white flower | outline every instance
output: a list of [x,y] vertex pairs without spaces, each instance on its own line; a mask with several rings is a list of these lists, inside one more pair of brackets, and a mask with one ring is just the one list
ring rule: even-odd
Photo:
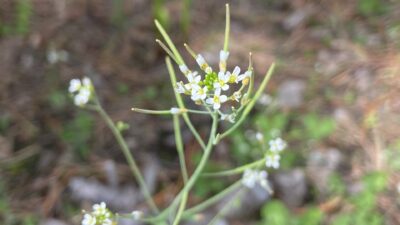
[[229,52],[227,51],[221,50],[219,54],[220,60],[220,62],[226,62],[229,56]]
[[196,72],[192,72],[187,75],[187,80],[188,78],[189,83],[185,84],[185,88],[188,90],[192,90],[193,88],[197,88],[199,85],[200,80],[201,82],[201,76]]
[[181,110],[179,108],[173,107],[170,109],[171,114],[177,114],[181,113]]
[[68,89],[70,93],[73,93],[77,91],[81,88],[82,85],[80,80],[78,79],[72,79],[70,82],[69,87]]
[[82,80],[83,87],[88,88],[90,88],[92,86],[92,82],[91,81],[88,77],[84,77]]
[[221,50],[219,54],[220,61],[219,64],[220,71],[225,72],[226,70],[226,62],[229,56],[229,52],[222,50]]
[[267,155],[266,158],[266,164],[265,162],[266,167],[268,167],[275,168],[275,169],[279,168],[280,164],[280,155],[276,154],[271,154],[273,155]]
[[78,93],[74,97],[74,104],[78,106],[82,106],[88,103],[90,99],[91,95],[91,91],[85,88],[81,88]]
[[109,213],[106,207],[106,203],[104,202],[99,203],[101,204],[97,204],[93,205],[93,214],[97,216],[104,216],[108,217],[109,215]]
[[215,91],[214,96],[212,98],[208,98],[206,101],[207,104],[213,105],[214,110],[218,110],[220,108],[221,104],[227,101],[227,96],[223,95],[220,95],[221,91],[221,89],[217,88]]
[[268,183],[267,179],[268,173],[265,171],[260,171],[248,169],[247,168],[243,174],[242,181],[242,183],[243,185],[249,188],[254,188],[254,187],[257,183],[261,185],[262,187],[266,188],[268,187]]
[[229,85],[227,84],[229,80],[229,75],[224,73],[225,72],[220,72],[219,71],[218,76],[217,80],[214,83],[214,88],[219,89],[219,88],[225,91],[229,89]]
[[179,68],[181,72],[185,75],[188,75],[190,72],[187,66],[183,64],[178,66],[180,67]]
[[191,97],[193,101],[203,100],[206,99],[208,90],[207,86],[205,86],[202,88],[199,86],[197,86],[192,89],[192,97]]
[[228,82],[231,83],[238,83],[239,81],[239,79],[240,67],[236,66],[233,71],[234,72],[230,73],[228,72],[227,74],[228,78]]
[[182,81],[178,82],[177,82],[175,87],[175,91],[180,94],[185,93],[186,91],[186,90]]
[[74,104],[78,106],[82,106],[88,103],[91,97],[92,93],[93,86],[91,81],[89,78],[85,77],[81,80],[77,79],[72,79],[69,86],[68,90],[72,95],[74,99]]
[[95,225],[96,223],[96,218],[90,214],[84,214],[84,216],[81,224],[84,225]]
[[238,81],[241,81],[245,84],[247,84],[250,77],[251,77],[252,73],[253,72],[249,70],[247,71],[243,74],[238,76]]
[[143,212],[136,210],[131,213],[134,220],[138,220],[142,218],[143,214]]
[[276,153],[281,151],[285,149],[287,145],[285,141],[278,137],[279,138],[273,139],[275,140],[270,140],[269,143],[270,149],[271,151]]
[[208,74],[212,72],[212,68],[209,66],[205,60],[202,55],[198,54],[196,58],[196,61],[202,70],[206,72]]

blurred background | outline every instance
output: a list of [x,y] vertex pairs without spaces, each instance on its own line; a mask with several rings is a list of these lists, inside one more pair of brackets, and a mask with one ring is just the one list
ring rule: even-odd
[[[165,54],[155,41],[159,36],[152,20],[158,18],[181,50],[185,41],[216,65],[223,43],[226,1],[198,0],[56,0],[0,0],[0,224],[9,225],[71,225],[80,223],[82,209],[89,209],[93,203],[105,201],[112,210],[122,212],[145,209],[140,193],[117,143],[99,116],[74,106],[66,90],[70,79],[87,76],[92,79],[102,102],[114,121],[124,121],[130,125],[124,135],[144,174],[158,205],[166,207],[182,185],[170,118],[132,113],[130,108],[168,109],[174,105],[174,98],[164,61]],[[206,170],[213,171],[231,168],[257,159],[262,153],[254,136],[260,131],[267,139],[278,134],[288,141],[289,148],[283,153],[281,169],[268,172],[275,193],[271,196],[256,190],[251,191],[218,224],[314,225],[321,224],[349,225],[354,224],[373,225],[386,224],[393,225],[400,224],[400,97],[400,2],[396,0],[263,0],[231,1],[231,31],[229,69],[235,65],[246,68],[248,64],[248,52],[252,51],[257,85],[272,62],[277,62],[278,67],[264,94],[247,121],[240,129],[216,148]],[[194,204],[218,192],[240,177],[201,179],[192,192],[189,204]],[[187,128],[182,126],[189,170],[193,171],[200,155],[199,148]],[[203,137],[207,136],[209,119],[193,115],[193,121]],[[204,219],[220,211],[221,205],[216,205],[191,224],[205,224]],[[188,60],[190,66],[195,66],[193,61]]]

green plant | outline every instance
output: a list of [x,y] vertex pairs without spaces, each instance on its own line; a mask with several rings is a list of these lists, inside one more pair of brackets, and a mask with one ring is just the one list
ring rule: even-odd
[[384,14],[388,9],[386,3],[382,0],[358,0],[358,9],[361,14],[365,16],[378,15]]
[[305,212],[304,212],[299,215],[292,215],[287,207],[280,201],[275,200],[267,203],[263,208],[261,212],[262,220],[261,224],[270,225],[319,225],[323,220],[324,216],[323,212],[319,209],[314,207],[308,207]]
[[82,158],[86,158],[89,152],[89,147],[86,145],[91,137],[94,124],[94,119],[89,113],[85,112],[79,112],[72,121],[70,121],[65,125],[62,133],[62,137],[65,141],[71,145],[76,155]]
[[363,190],[356,194],[350,197],[348,204],[354,205],[351,211],[341,213],[335,216],[332,223],[334,225],[347,225],[356,224],[375,225],[379,225],[383,224],[384,219],[382,213],[380,213],[377,207],[377,196],[383,191],[384,191],[387,185],[387,181],[388,177],[386,173],[382,172],[372,172],[364,176],[362,180]]
[[112,10],[111,19],[111,23],[118,28],[122,28],[123,25],[126,20],[126,16],[124,13],[124,1],[126,0],[112,0]]
[[[262,136],[257,138],[264,151],[264,155],[254,162],[229,170],[210,173],[205,173],[213,148],[223,139],[230,135],[245,121],[256,102],[263,92],[274,70],[274,64],[271,65],[258,89],[254,91],[254,78],[251,57],[249,57],[249,67],[242,75],[238,66],[231,72],[227,70],[228,49],[230,26],[229,6],[226,4],[226,21],[224,45],[220,52],[219,73],[215,72],[212,68],[200,54],[196,54],[189,46],[185,44],[186,49],[199,65],[201,72],[190,70],[181,55],[161,24],[156,19],[155,24],[167,44],[159,40],[156,41],[167,53],[166,63],[174,93],[177,107],[173,107],[167,110],[154,110],[131,108],[135,112],[159,115],[168,115],[172,117],[175,136],[175,142],[180,165],[183,182],[183,186],[170,205],[161,211],[154,201],[147,187],[141,172],[121,133],[121,123],[115,123],[106,112],[102,106],[90,79],[86,77],[81,80],[75,79],[70,81],[69,92],[74,101],[75,105],[98,113],[112,132],[118,143],[141,190],[152,213],[145,216],[136,211],[130,215],[115,214],[108,210],[105,203],[95,204],[92,211],[85,213],[82,224],[87,225],[111,224],[119,217],[128,217],[152,224],[169,224],[178,225],[183,220],[190,218],[220,200],[227,195],[244,186],[250,188],[259,183],[266,191],[270,191],[267,180],[267,172],[258,170],[264,165],[271,168],[279,168],[280,152],[286,147],[286,143],[280,138],[276,138],[267,142]],[[227,176],[237,174],[243,174],[243,179],[239,179],[235,183],[206,200],[191,208],[187,207],[189,195],[201,179],[212,179],[209,177]],[[201,155],[200,159],[191,175],[187,172],[185,154],[180,125],[182,118],[199,144]],[[199,134],[196,128],[192,123],[189,115],[208,116],[211,120],[210,131],[206,140]],[[183,98],[187,94],[201,109],[190,109],[186,107]],[[171,59],[177,64],[185,80],[177,82],[177,78]],[[228,121],[232,124],[225,130],[218,130],[219,124],[224,121]],[[225,208],[218,213],[210,224],[214,223],[227,209]],[[75,123],[89,127],[90,122],[82,120]],[[230,109],[222,109],[229,104]],[[72,140],[70,133],[67,137]]]
[[0,21],[0,34],[3,35],[24,35],[28,33],[30,28],[30,21],[33,13],[33,9],[31,0],[18,0],[14,3],[16,4],[14,21],[13,19],[12,24],[8,24]]

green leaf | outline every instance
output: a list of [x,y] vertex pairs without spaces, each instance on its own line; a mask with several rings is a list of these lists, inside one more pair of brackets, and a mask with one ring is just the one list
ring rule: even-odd
[[382,172],[373,172],[363,177],[363,183],[365,187],[365,189],[371,192],[380,192],[384,190],[387,187],[388,175]]
[[274,200],[266,204],[262,209],[262,213],[263,223],[261,224],[270,225],[289,225],[291,222],[291,217],[289,212],[285,205],[282,202]]
[[351,225],[352,219],[352,215],[347,213],[343,213],[345,214],[341,214],[335,217],[334,218],[332,222],[332,225]]
[[323,212],[318,208],[314,207],[311,207],[307,209],[307,210],[304,214],[300,215],[299,220],[299,225],[317,225],[321,224],[322,220],[323,220],[324,216]]
[[304,126],[307,134],[310,139],[320,140],[329,136],[334,130],[336,126],[335,122],[332,118],[328,118],[322,117],[316,114],[308,114],[303,117],[302,120]]

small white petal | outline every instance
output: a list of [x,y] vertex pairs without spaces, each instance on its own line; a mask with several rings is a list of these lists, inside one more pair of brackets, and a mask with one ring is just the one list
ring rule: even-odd
[[218,110],[221,106],[221,104],[217,102],[215,102],[213,106],[214,111],[215,110]]
[[228,84],[224,84],[221,88],[222,90],[227,91],[229,89],[229,85]]
[[187,74],[189,73],[189,70],[187,66],[183,64],[178,66],[180,67],[179,68],[182,73],[186,75]]
[[239,75],[240,71],[240,67],[236,66],[233,71],[232,74],[236,75],[237,77]]
[[226,62],[229,56],[229,52],[222,50],[221,50],[219,54],[220,60],[222,62]]
[[205,60],[202,55],[198,54],[196,58],[196,62],[197,62],[199,66],[204,66],[202,65],[206,64]]
[[82,80],[82,82],[83,86],[88,87],[92,85],[92,84],[91,80],[87,77],[84,77]]
[[70,82],[69,88],[68,89],[70,93],[72,93],[78,91],[81,87],[82,85],[80,80],[78,79],[72,79]]
[[219,96],[221,92],[221,89],[217,88],[214,93],[214,95],[215,95]]
[[227,96],[225,95],[221,95],[220,98],[220,102],[223,103],[227,101]]

